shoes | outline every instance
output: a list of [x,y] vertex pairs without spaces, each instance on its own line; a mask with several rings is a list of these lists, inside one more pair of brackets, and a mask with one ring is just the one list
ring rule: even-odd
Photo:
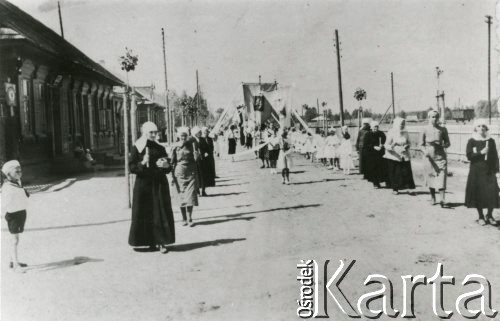
[[[22,268],[24,268],[28,266],[26,263],[24,263],[18,262],[18,266]],[[9,267],[10,269],[14,268],[14,266],[13,262],[9,262]]]
[[262,169],[266,167],[263,165],[259,168]]
[[284,181],[283,179],[282,184],[286,184],[285,179]]
[[496,226],[498,222],[492,217],[491,216],[486,219],[488,223],[494,226]]
[[194,227],[194,223],[191,219],[191,221],[189,221],[189,227]]
[[188,224],[189,223],[185,220],[183,220],[182,226],[187,226]]
[[478,219],[478,224],[481,226],[485,226],[486,224],[485,220],[483,219]]
[[397,191],[393,190],[392,194],[395,195],[399,195],[399,191]]
[[206,192],[204,192],[200,195],[206,197],[208,196]]
[[160,248],[161,253],[164,254],[168,253],[169,250],[168,249],[166,245],[161,245]]

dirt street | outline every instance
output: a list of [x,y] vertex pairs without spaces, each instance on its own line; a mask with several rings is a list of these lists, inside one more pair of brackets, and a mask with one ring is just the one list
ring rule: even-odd
[[[202,198],[194,213],[196,226],[182,227],[174,190],[171,191],[176,219],[177,242],[168,254],[157,252],[134,252],[127,243],[131,211],[126,207],[124,179],[119,172],[108,172],[66,180],[53,186],[40,187],[32,196],[25,233],[21,236],[20,259],[32,266],[22,275],[8,270],[6,223],[2,218],[1,311],[3,321],[60,320],[146,321],[189,320],[298,320],[296,313],[300,287],[296,265],[302,259],[331,260],[329,270],[331,276],[342,260],[357,260],[341,286],[345,295],[355,304],[360,296],[377,287],[362,285],[367,275],[376,273],[386,275],[394,284],[394,306],[401,311],[403,294],[401,276],[423,274],[429,278],[435,274],[438,262],[443,263],[445,274],[455,276],[456,286],[445,285],[444,307],[455,312],[452,320],[465,320],[455,311],[455,299],[467,290],[460,284],[467,274],[477,273],[489,278],[493,293],[492,306],[500,310],[500,229],[493,227],[480,227],[476,222],[476,212],[463,207],[465,176],[451,176],[448,200],[455,208],[445,209],[430,205],[424,187],[418,186],[416,196],[406,194],[395,196],[387,189],[376,190],[358,175],[345,176],[296,156],[290,185],[281,185],[281,175],[271,175],[267,169],[260,169],[256,160],[219,161],[217,187],[208,189],[209,197]],[[439,320],[432,312],[432,287],[417,287],[415,307],[418,321]],[[329,315],[332,320],[350,320],[335,305],[329,304]]]

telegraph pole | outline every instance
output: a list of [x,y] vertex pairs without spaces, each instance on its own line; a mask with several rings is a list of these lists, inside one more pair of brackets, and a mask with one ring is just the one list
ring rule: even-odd
[[341,126],[345,125],[344,124],[343,105],[342,82],[341,73],[341,70],[340,57],[341,59],[340,52],[338,31],[339,30],[335,29],[335,42],[334,46],[336,47],[337,61],[338,84],[339,90],[339,96],[340,112]]
[[197,116],[200,110],[199,111],[200,105],[200,99],[199,94],[200,96],[199,89],[199,83],[198,70],[196,70],[196,94],[197,98],[196,103],[196,124],[199,125],[198,122],[198,118]]
[[167,139],[167,143],[172,143],[173,141],[173,128],[171,128],[170,111],[168,93],[167,67],[166,66],[166,58],[165,43],[164,28],[161,28],[162,35],[163,57],[164,70],[165,86],[165,96],[166,108],[165,119],[167,126],[167,131],[168,135]]
[[394,91],[394,87],[393,72],[391,72],[391,85],[392,101],[392,107],[393,117],[393,121],[395,118],[395,104]]
[[489,117],[489,123],[491,126],[491,32],[492,16],[486,15],[487,20],[485,21],[488,25],[488,97]]
[[64,40],[64,35],[63,26],[61,10],[60,6],[60,2],[59,1],[57,2],[58,6],[58,11],[60,26],[61,36]]

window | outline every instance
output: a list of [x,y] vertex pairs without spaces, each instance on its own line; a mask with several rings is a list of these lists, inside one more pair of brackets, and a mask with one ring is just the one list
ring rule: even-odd
[[20,95],[20,106],[21,104],[20,113],[20,117],[22,129],[22,135],[26,137],[27,136],[32,136],[33,132],[32,104],[29,93],[30,91],[30,84],[27,78],[21,78],[19,82],[21,88],[19,89]]

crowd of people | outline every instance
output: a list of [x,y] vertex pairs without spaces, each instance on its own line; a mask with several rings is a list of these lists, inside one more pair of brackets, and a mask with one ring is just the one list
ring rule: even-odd
[[[328,169],[350,175],[357,158],[359,173],[377,189],[382,188],[382,183],[396,195],[406,189],[410,194],[415,187],[412,169],[412,153],[419,152],[423,155],[425,185],[429,190],[431,204],[448,207],[445,199],[448,175],[448,162],[446,150],[451,145],[447,129],[440,123],[438,111],[430,111],[428,125],[423,129],[417,147],[412,149],[404,118],[395,118],[387,135],[379,129],[379,123],[364,118],[354,145],[347,126],[341,127],[338,132],[333,128],[326,133],[314,133],[305,129],[281,128],[271,123],[255,127],[238,128],[235,124],[213,134],[208,127],[181,127],[176,130],[177,139],[173,146],[165,146],[158,142],[158,127],[152,122],[145,122],[141,128],[142,135],[134,144],[129,159],[130,172],[137,175],[133,189],[132,216],[128,244],[135,248],[145,247],[167,253],[169,244],[175,243],[175,230],[170,185],[174,186],[178,196],[176,201],[182,216],[182,225],[193,227],[193,210],[199,203],[198,198],[208,196],[207,189],[216,185],[215,157],[220,156],[227,151],[227,155],[236,156],[238,137],[243,148],[251,151],[261,162],[261,169],[268,168],[271,174],[281,173],[283,184],[290,184],[290,170],[293,165],[293,153],[302,155],[308,160],[324,166]],[[498,224],[492,215],[494,208],[500,208],[498,183],[499,161],[495,140],[490,137],[488,125],[484,121],[478,120],[474,124],[474,132],[467,143],[466,156],[470,163],[465,192],[465,207],[477,209],[479,225]],[[28,195],[21,182],[22,172],[20,163],[15,159],[3,164],[2,173],[6,179],[2,187],[2,215],[6,219],[12,238],[10,268],[21,269],[27,265],[19,261],[17,251],[19,235],[23,232],[27,214]],[[167,176],[170,172],[172,179],[169,185]]]

